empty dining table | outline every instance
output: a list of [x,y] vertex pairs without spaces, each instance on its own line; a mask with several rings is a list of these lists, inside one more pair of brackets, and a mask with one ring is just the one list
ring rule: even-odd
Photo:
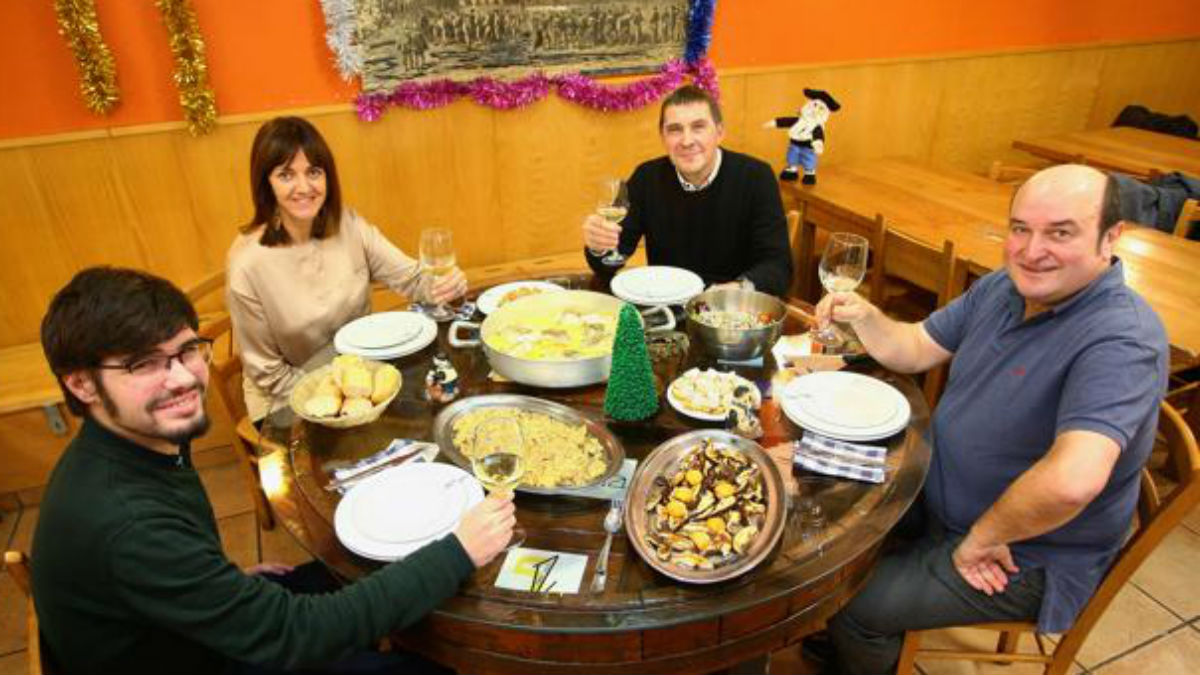
[[1200,178],[1200,141],[1129,127],[1113,127],[1018,139],[1013,141],[1013,148],[1031,153],[1038,157],[1056,162],[1082,161],[1098,168],[1117,171],[1145,179],[1150,178],[1152,173],[1164,174],[1176,171]]
[[[1008,230],[1009,206],[1015,187],[958,169],[905,158],[883,158],[823,167],[817,186],[785,186],[785,202],[845,209],[868,219],[882,213],[887,226],[938,248],[947,238],[955,243],[957,256],[968,265],[968,272],[977,278],[1004,265],[1003,243]],[[1194,356],[1200,353],[1200,244],[1147,227],[1129,225],[1118,241],[1115,254],[1124,261],[1127,284],[1141,294],[1165,322],[1169,342]]]

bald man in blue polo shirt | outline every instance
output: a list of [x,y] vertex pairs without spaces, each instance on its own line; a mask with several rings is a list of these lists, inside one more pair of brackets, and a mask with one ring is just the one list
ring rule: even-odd
[[1139,488],[1139,473],[1152,449],[1160,404],[1167,382],[1168,346],[1161,321],[1145,301],[1124,283],[1122,263],[1112,254],[1121,230],[1116,188],[1107,175],[1087,167],[1062,164],[1031,177],[1014,195],[1003,268],[980,279],[962,296],[920,323],[897,323],[855,293],[832,294],[818,305],[818,316],[851,324],[873,358],[899,372],[920,373],[954,358],[947,387],[929,428],[934,453],[924,492],[924,533],[882,561],[861,593],[830,621],[830,634],[838,655],[838,673],[877,675],[894,671],[905,630],[1005,620],[1036,620],[1042,633],[1068,629],[1115,557],[1131,523]]

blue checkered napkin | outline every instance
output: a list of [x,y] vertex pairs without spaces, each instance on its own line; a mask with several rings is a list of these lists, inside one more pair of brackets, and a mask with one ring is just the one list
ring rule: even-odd
[[886,448],[882,447],[843,442],[810,432],[805,432],[802,438],[795,443],[794,463],[805,469],[822,474],[873,483],[882,483],[885,479]]

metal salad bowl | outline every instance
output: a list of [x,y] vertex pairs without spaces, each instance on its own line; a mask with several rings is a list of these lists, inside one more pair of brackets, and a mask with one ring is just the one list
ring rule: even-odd
[[[746,360],[760,356],[773,345],[780,335],[786,314],[786,305],[775,296],[755,291],[740,289],[713,289],[694,297],[686,306],[688,336],[707,352],[718,359],[731,360]],[[744,313],[754,317],[766,315],[770,320],[763,325],[751,328],[729,328],[710,325],[698,319],[699,314],[705,309],[718,312]]]
[[619,472],[625,457],[623,447],[604,424],[596,422],[565,405],[534,397],[512,394],[494,394],[468,397],[455,402],[443,409],[434,420],[433,427],[434,440],[445,455],[454,463],[468,472],[473,472],[472,461],[454,444],[454,423],[463,415],[484,408],[511,408],[543,414],[570,425],[583,425],[591,436],[598,440],[606,455],[607,467],[604,473],[586,484],[539,487],[520,484],[515,489],[527,493],[569,495],[573,489],[590,487],[607,481]]
[[[688,583],[705,584],[721,582],[740,576],[760,564],[776,546],[784,532],[787,508],[784,481],[774,462],[757,443],[721,430],[704,429],[680,435],[656,447],[641,463],[631,483],[626,499],[625,522],[631,544],[646,563],[668,577]],[[711,440],[718,448],[735,452],[758,470],[766,509],[762,516],[762,526],[747,548],[732,559],[709,569],[690,568],[669,560],[663,560],[650,542],[652,510],[646,506],[660,488],[657,484],[663,478],[669,479],[679,471],[683,459],[707,440]]]

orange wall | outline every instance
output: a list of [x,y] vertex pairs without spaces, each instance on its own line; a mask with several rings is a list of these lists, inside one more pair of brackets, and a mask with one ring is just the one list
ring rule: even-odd
[[[917,3],[892,0],[861,0],[849,4],[833,0],[719,0],[711,54],[718,67],[729,68],[911,56],[955,52],[1111,41],[1152,40],[1200,36],[1200,15],[1193,0],[1145,0],[1134,5],[1122,0],[925,0]],[[114,54],[122,101],[113,114],[105,118],[88,113],[79,99],[77,70],[65,41],[58,33],[51,0],[22,0],[5,3],[5,36],[0,42],[0,82],[6,103],[0,107],[0,138],[15,137],[182,119],[171,77],[173,67],[163,25],[151,0],[96,0],[102,33]],[[208,48],[210,75],[221,115],[349,101],[357,88],[338,79],[323,39],[323,21],[318,0],[193,0]]]

